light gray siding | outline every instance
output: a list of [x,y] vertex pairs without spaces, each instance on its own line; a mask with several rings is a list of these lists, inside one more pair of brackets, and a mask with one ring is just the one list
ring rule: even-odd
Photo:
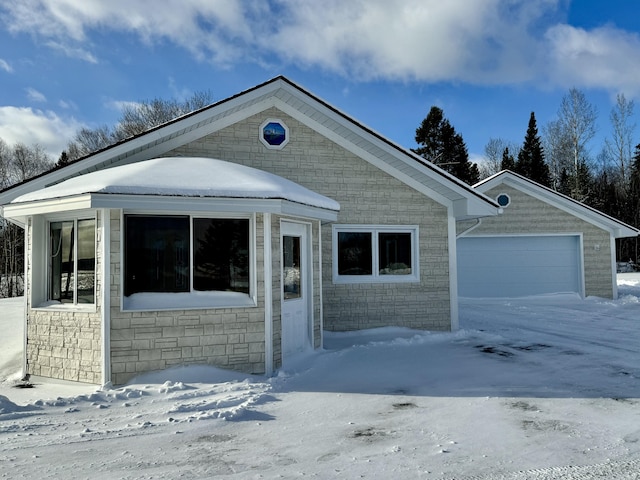
[[[165,155],[206,156],[247,165],[279,175],[340,202],[338,224],[419,225],[420,267],[421,277],[419,283],[400,283],[336,285],[332,282],[332,262],[331,225],[322,227],[323,293],[324,326],[330,330],[348,330],[395,325],[434,330],[449,330],[451,326],[447,214],[446,208],[416,191],[275,108],[271,108],[222,130],[169,152]],[[283,150],[269,150],[259,140],[259,127],[266,118],[278,118],[289,127],[290,141]]]

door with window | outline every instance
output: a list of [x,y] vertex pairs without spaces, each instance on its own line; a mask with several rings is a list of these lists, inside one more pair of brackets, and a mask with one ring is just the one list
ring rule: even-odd
[[281,227],[282,271],[282,356],[284,365],[288,357],[294,354],[311,348],[312,319],[311,308],[311,289],[310,260],[311,256],[309,240],[308,225],[288,222],[282,222]]

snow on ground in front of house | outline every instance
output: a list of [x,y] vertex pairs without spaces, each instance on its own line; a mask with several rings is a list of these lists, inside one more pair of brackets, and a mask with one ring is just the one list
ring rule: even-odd
[[557,295],[519,299],[462,299],[460,307],[461,329],[454,333],[431,333],[395,328],[336,334],[326,333],[325,350],[302,355],[272,378],[244,375],[203,366],[179,368],[147,374],[118,389],[35,379],[35,389],[17,389],[12,386],[19,377],[22,300],[0,300],[0,478],[183,478],[329,478],[542,479],[637,478],[640,470],[640,274],[620,274],[618,301]]

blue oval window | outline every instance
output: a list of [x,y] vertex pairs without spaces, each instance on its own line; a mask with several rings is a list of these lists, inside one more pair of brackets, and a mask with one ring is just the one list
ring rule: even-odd
[[273,146],[281,146],[285,142],[286,138],[286,130],[284,126],[278,122],[269,122],[263,127],[262,131],[262,135],[264,140],[268,145]]

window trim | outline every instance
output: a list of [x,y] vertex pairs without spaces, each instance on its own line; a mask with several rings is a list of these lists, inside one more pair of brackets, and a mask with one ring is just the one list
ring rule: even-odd
[[[289,129],[285,123],[281,119],[275,118],[268,118],[261,123],[259,130],[259,139],[264,146],[269,149],[274,150],[281,150],[289,143],[290,137]],[[264,137],[264,128],[271,123],[277,123],[283,128],[285,137],[282,143],[275,145],[270,144]]]
[[[419,225],[370,225],[348,224],[334,224],[332,227],[332,276],[334,284],[388,283],[420,283],[419,258]],[[338,234],[342,232],[370,233],[372,238],[372,275],[340,275],[338,272]],[[378,233],[408,233],[411,235],[412,273],[408,275],[379,275],[379,264]]]
[[[96,311],[97,305],[99,279],[98,262],[98,219],[95,211],[79,211],[69,216],[69,212],[47,215],[44,224],[45,249],[46,255],[44,259],[43,269],[45,274],[43,295],[41,301],[37,302],[33,309],[56,309],[90,311]],[[94,294],[92,303],[77,303],[78,295],[77,288],[74,288],[73,295],[73,301],[68,303],[64,303],[51,298],[52,267],[51,260],[51,226],[53,223],[66,222],[74,222],[74,278],[77,279],[78,271],[78,221],[93,220],[94,224]],[[37,268],[34,264],[33,268]],[[35,256],[32,261],[35,261]]]
[[[197,310],[223,308],[250,308],[257,307],[257,275],[256,214],[250,213],[184,212],[173,212],[142,210],[121,210],[120,228],[120,263],[122,267],[120,271],[120,307],[123,312],[140,311],[154,311]],[[189,270],[190,291],[186,292],[175,293],[167,292],[137,292],[128,297],[124,296],[125,268],[124,260],[125,252],[125,230],[126,218],[129,215],[157,216],[161,217],[174,216],[189,216],[190,261]],[[249,221],[249,293],[210,291],[198,291],[193,289],[193,264],[194,260],[193,237],[193,218],[216,219],[237,219]]]

